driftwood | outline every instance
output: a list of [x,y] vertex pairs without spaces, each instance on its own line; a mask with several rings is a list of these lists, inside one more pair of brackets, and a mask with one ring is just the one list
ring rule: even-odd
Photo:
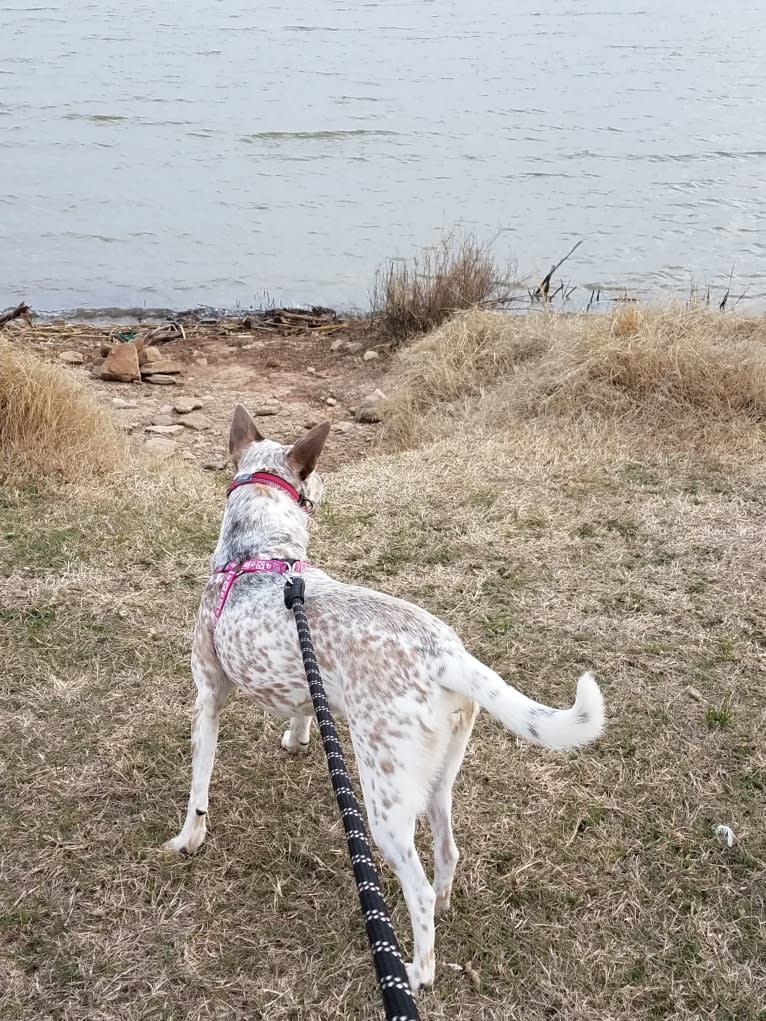
[[182,322],[172,322],[166,325],[160,326],[150,331],[144,338],[145,346],[157,346],[178,339],[186,340],[186,333]]
[[22,317],[29,319],[29,315],[31,311],[30,307],[26,303],[22,302],[13,309],[1,314],[0,315],[0,327],[13,320]]
[[291,308],[274,308],[246,316],[241,323],[241,329],[265,333],[295,335],[309,332],[327,334],[345,329],[348,323],[340,319],[334,310],[318,306],[314,306],[309,309]]

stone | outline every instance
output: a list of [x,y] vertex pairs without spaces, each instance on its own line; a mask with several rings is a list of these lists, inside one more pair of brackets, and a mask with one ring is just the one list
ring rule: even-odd
[[102,340],[100,346],[100,353],[102,358],[106,358],[109,354],[114,346],[115,346],[113,342],[105,340]]
[[157,385],[175,385],[176,381],[175,377],[171,375],[161,374],[152,374],[154,375],[144,377],[144,381]]
[[151,425],[156,426],[173,426],[177,424],[175,419],[170,414],[159,414],[151,419]]
[[346,421],[340,421],[342,422],[335,423],[332,427],[332,431],[339,434],[346,434],[352,431],[353,427],[353,423]]
[[115,408],[119,410],[136,409],[138,406],[136,401],[129,401],[118,397],[112,398],[112,403]]
[[200,367],[207,367],[208,361],[206,357],[202,356],[194,359],[195,364]]
[[181,455],[182,458],[187,461],[191,461],[195,460],[195,454],[189,450],[184,450]]
[[268,369],[275,369],[280,367],[280,361],[274,358],[268,358],[265,363],[265,367]]
[[347,352],[351,354],[357,354],[362,351],[364,345],[360,342],[349,342],[346,346]]
[[176,445],[174,441],[164,437],[157,436],[149,439],[144,445],[144,449],[147,454],[158,459],[165,459],[173,455],[176,449]]
[[337,339],[330,344],[330,352],[336,352],[340,351],[345,347],[346,341],[342,339]]
[[315,419],[309,419],[304,422],[304,428],[308,430],[314,428],[319,422]]
[[194,397],[179,397],[174,404],[174,410],[179,414],[185,415],[203,407],[202,401]]
[[316,374],[316,368],[312,366],[306,368],[306,372],[313,375]]
[[225,471],[228,467],[228,462],[224,459],[217,459],[215,460],[210,460],[202,464],[203,469],[209,471]]
[[159,415],[164,415],[171,416],[174,410],[174,405],[167,403],[169,404],[164,404],[159,407],[158,412]]
[[210,420],[200,413],[195,411],[184,415],[179,421],[180,427],[185,427],[197,431],[201,431],[210,428],[211,424]]
[[325,404],[330,407],[336,406],[337,402],[336,398],[332,397],[333,396],[328,396],[325,400]]
[[115,345],[106,358],[101,368],[100,373],[102,379],[112,381],[129,382],[141,380],[138,359],[138,352],[135,342],[127,342]]
[[363,359],[364,362],[368,362],[379,359],[379,353],[374,350],[370,349],[364,352]]
[[362,400],[356,410],[355,416],[357,421],[367,423],[377,423],[382,421],[382,413],[385,396],[380,390],[376,390],[374,393],[369,395]]
[[274,399],[267,399],[254,407],[253,412],[253,416],[270,416],[278,414],[280,410],[280,403]]
[[181,425],[173,424],[169,425],[163,424],[153,424],[145,427],[146,432],[159,435],[176,435],[184,430]]
[[156,373],[161,374],[180,374],[183,368],[180,362],[165,358],[161,358],[157,360],[147,363],[144,367],[144,375],[152,375]]
[[79,352],[71,350],[67,350],[59,353],[58,358],[66,364],[73,365],[82,365],[84,362],[84,356]]
[[155,363],[164,359],[163,353],[157,347],[147,347],[139,352],[139,364],[143,366],[150,363]]

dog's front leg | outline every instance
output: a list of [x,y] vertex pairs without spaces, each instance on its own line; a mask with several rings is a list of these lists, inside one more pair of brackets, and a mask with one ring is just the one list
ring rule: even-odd
[[208,790],[216,753],[220,712],[232,693],[233,687],[216,661],[204,661],[193,654],[192,667],[198,691],[193,714],[191,742],[192,756],[192,780],[186,820],[180,834],[165,843],[164,849],[188,854],[194,853],[202,844],[206,835],[206,820],[208,808]]

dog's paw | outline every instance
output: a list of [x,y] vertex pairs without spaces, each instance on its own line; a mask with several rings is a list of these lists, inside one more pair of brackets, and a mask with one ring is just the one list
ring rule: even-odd
[[160,849],[162,853],[169,855],[190,855],[195,853],[200,847],[205,839],[206,833],[204,830],[201,832],[196,832],[188,837],[183,831],[175,837],[165,842]]
[[309,742],[301,742],[294,738],[289,728],[283,734],[281,738],[281,748],[292,755],[304,755],[308,753],[309,747]]
[[427,974],[424,969],[413,962],[405,965],[410,985],[413,992],[417,992],[422,987],[432,985],[434,980],[433,968],[430,974]]
[[435,895],[436,896],[434,910],[435,916],[441,916],[449,912],[450,908],[451,896],[450,892]]

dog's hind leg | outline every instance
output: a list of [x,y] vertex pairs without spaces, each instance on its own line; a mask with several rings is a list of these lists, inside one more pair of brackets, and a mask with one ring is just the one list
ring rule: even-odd
[[185,823],[179,835],[165,843],[164,849],[189,854],[197,850],[205,840],[208,805],[208,790],[216,753],[220,711],[230,698],[233,688],[214,656],[201,655],[196,641],[192,656],[192,669],[198,692],[193,714],[191,743],[192,755],[192,782]]
[[313,715],[300,714],[291,718],[287,730],[283,733],[280,746],[290,754],[303,754],[308,751]]
[[440,914],[449,910],[453,879],[459,856],[459,852],[454,840],[451,822],[452,800],[452,787],[460,769],[478,710],[478,705],[465,699],[463,705],[450,713],[451,733],[445,753],[441,772],[431,792],[426,811],[433,839],[434,869],[435,914]]

